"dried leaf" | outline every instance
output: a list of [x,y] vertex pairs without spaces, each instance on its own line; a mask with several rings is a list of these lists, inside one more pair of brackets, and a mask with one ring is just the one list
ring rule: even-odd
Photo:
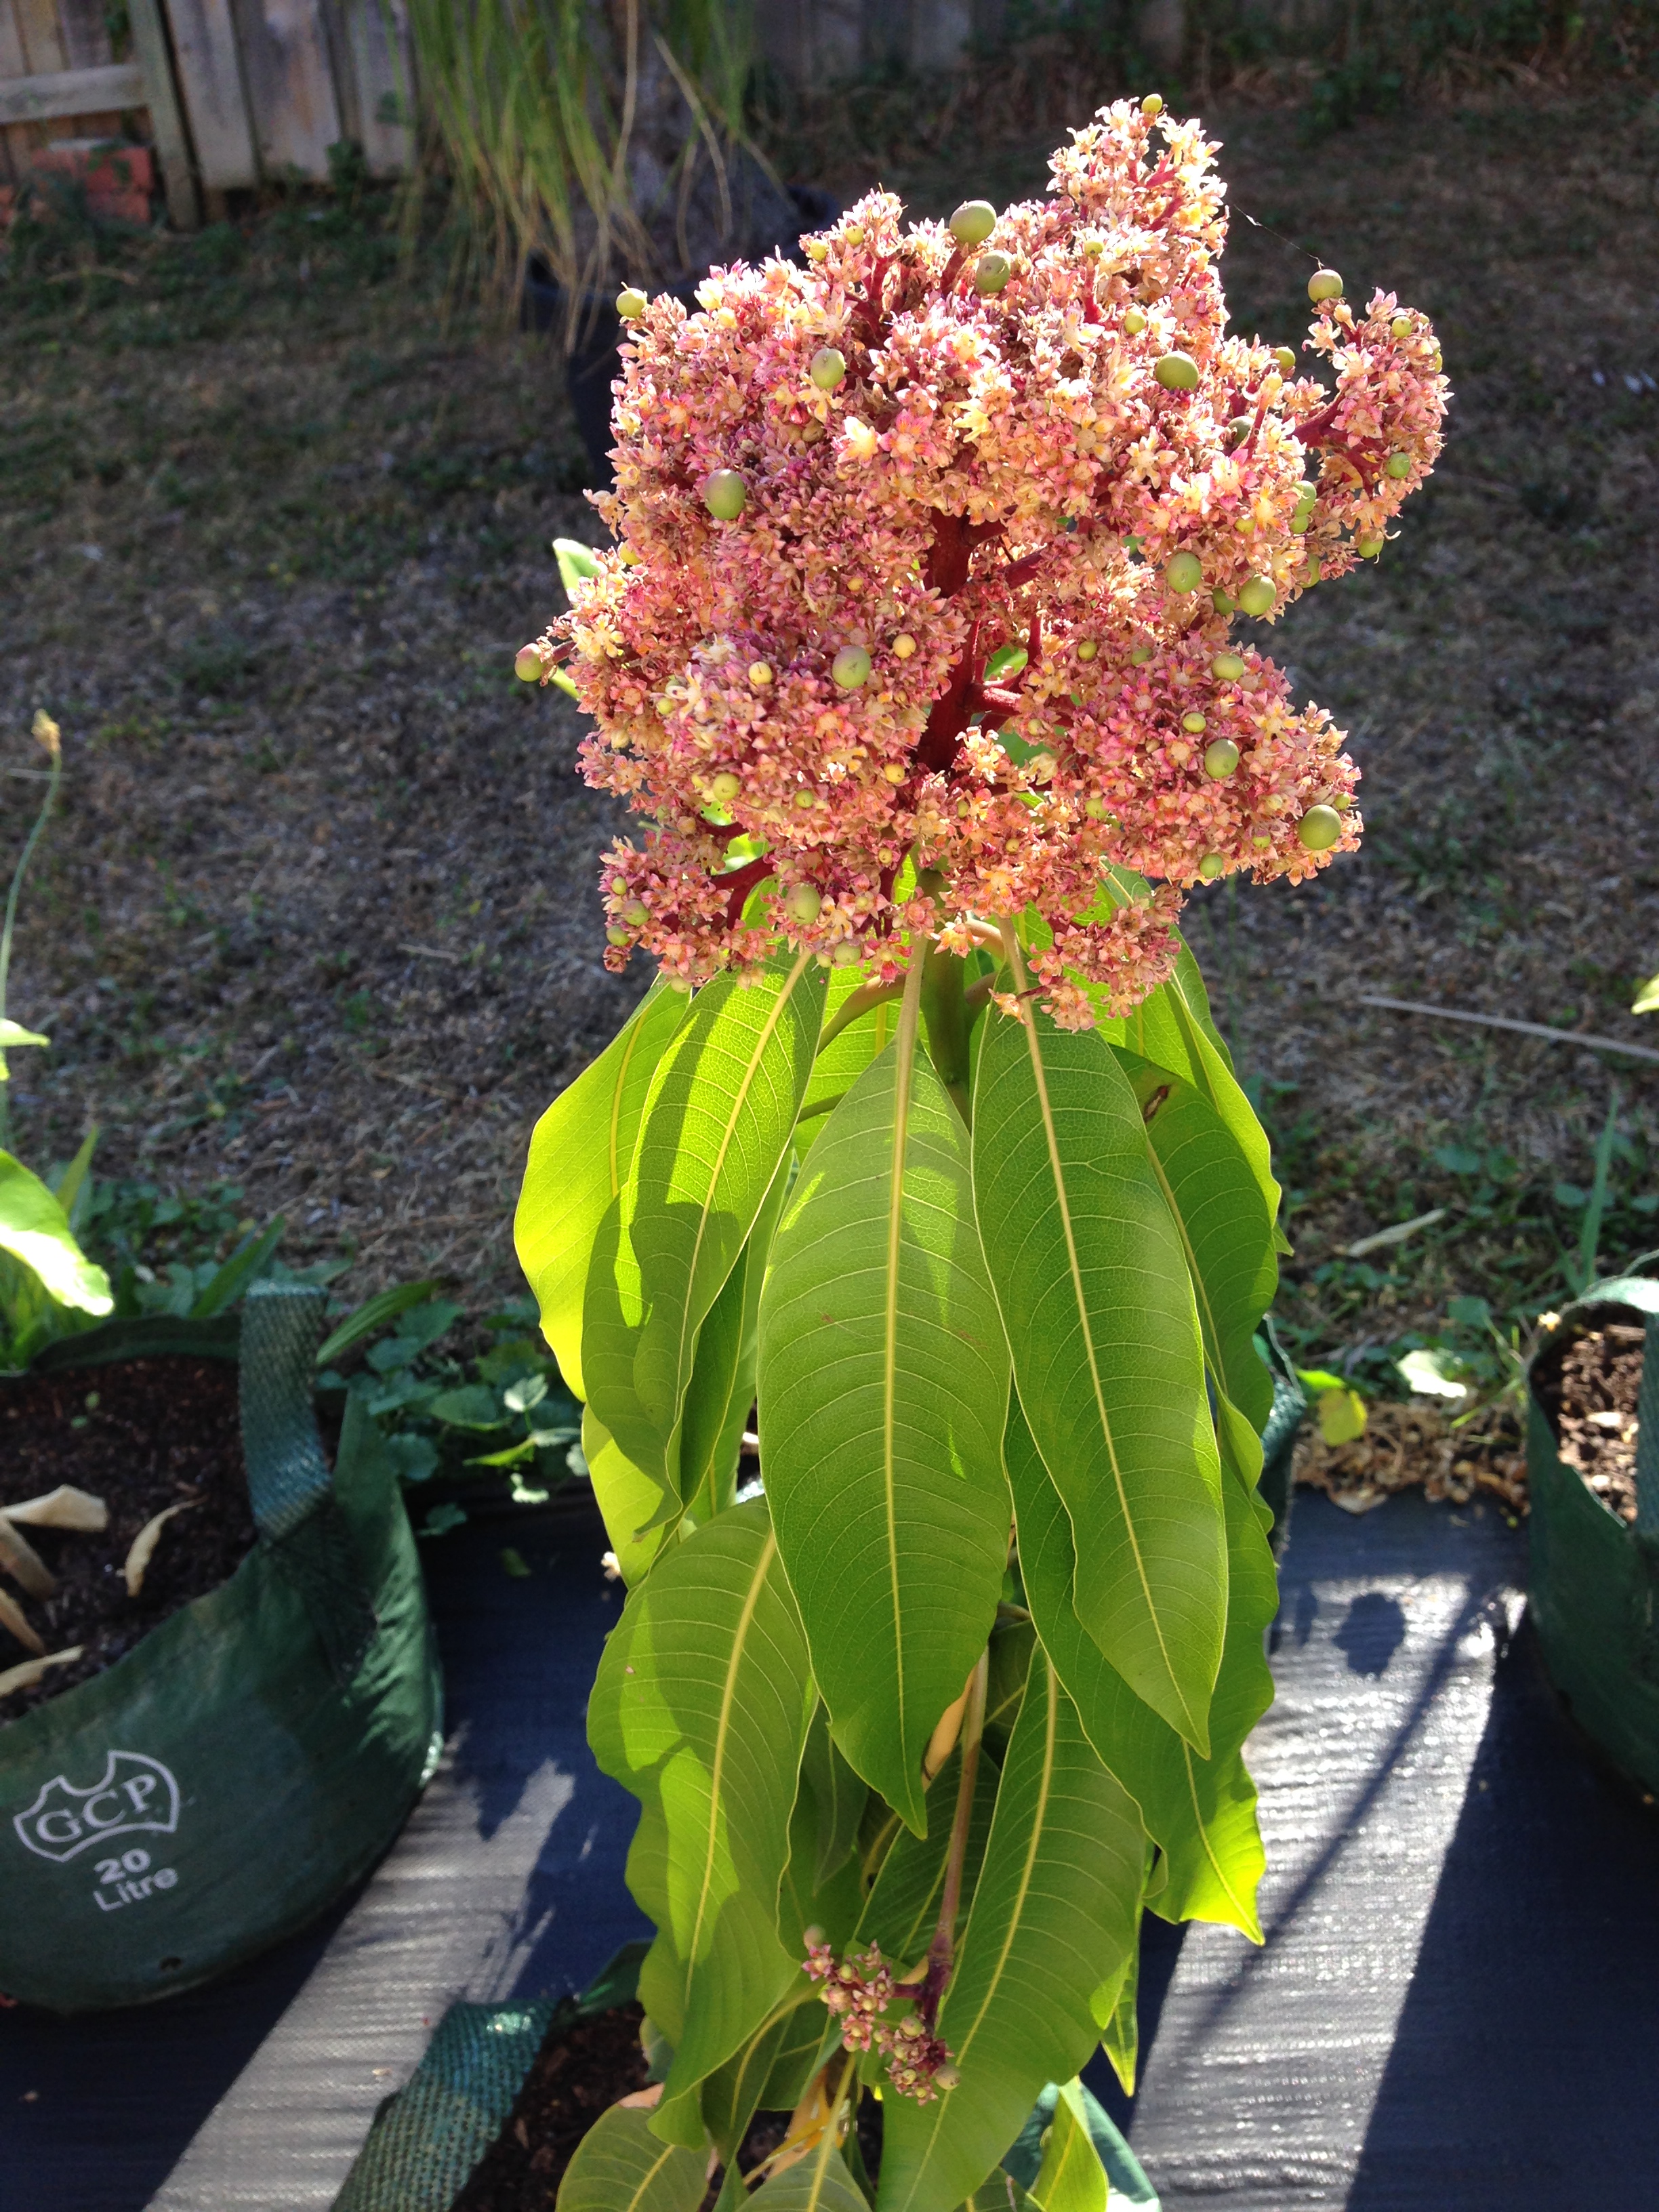
[[27,1649],[35,1654],[45,1655],[46,1644],[29,1622],[20,1607],[3,1589],[0,1589],[0,1628],[4,1628]]
[[82,1656],[84,1646],[76,1646],[27,1661],[0,1673],[0,1700],[17,1691],[33,1686],[49,1670],[76,1660]]
[[140,1594],[147,1569],[155,1550],[163,1526],[175,1515],[189,1510],[200,1500],[190,1498],[165,1509],[145,1523],[135,1538],[125,1559],[123,1571],[129,1595],[134,1597]]
[[49,1597],[58,1586],[56,1578],[20,1532],[11,1526],[5,1514],[0,1512],[0,1568],[9,1573],[27,1594],[39,1598]]
[[4,1508],[5,1516],[10,1522],[98,1533],[107,1528],[108,1511],[102,1499],[73,1486],[62,1485],[38,1498]]

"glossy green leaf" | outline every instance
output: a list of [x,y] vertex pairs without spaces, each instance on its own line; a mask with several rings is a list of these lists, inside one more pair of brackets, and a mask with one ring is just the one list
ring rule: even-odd
[[1241,1757],[1242,1745],[1271,1700],[1272,1686],[1261,1642],[1277,1607],[1276,1577],[1255,1504],[1239,1481],[1223,1485],[1230,1575],[1225,1641],[1211,1710],[1212,1754],[1205,1759],[1135,1693],[1084,1632],[1071,1601],[1073,1574],[1073,1525],[1017,1403],[1011,1407],[1005,1448],[1016,1514],[1022,1574],[1038,1635],[1098,1754],[1140,1807],[1146,1830],[1164,1852],[1168,1881],[1157,1908],[1167,1918],[1201,1917],[1225,1923],[1261,1941],[1254,1897],[1265,1864],[1255,1816],[1255,1793]]
[[1144,1832],[1133,1803],[1095,1755],[1072,1705],[1039,1650],[1001,1777],[993,1829],[938,2027],[961,2076],[958,2087],[927,2106],[891,2097],[884,2101],[880,2212],[951,2212],[975,2191],[1014,2139],[1045,2082],[1070,2080],[1086,2061],[1098,2037],[1091,2001],[1103,1983],[1117,1980],[1138,1928],[1145,1854]]
[[1016,1385],[1040,1449],[1070,1512],[1076,1535],[1075,1604],[1085,1627],[1139,1693],[1202,1753],[1225,1612],[1226,1565],[1218,1462],[1204,1387],[1203,1356],[1194,1295],[1179,1236],[1150,1163],[1140,1109],[1111,1048],[1093,1031],[1062,1032],[1042,1012],[991,1016],[975,1087],[973,1187],[983,1243],[1012,1354]]
[[665,2143],[651,2131],[647,2111],[614,2106],[603,2112],[580,2141],[562,2179],[556,2197],[556,2212],[696,2212],[708,2187],[708,2163],[706,2151]]
[[581,1355],[583,1291],[599,1221],[626,1179],[647,1091],[660,1056],[691,1007],[690,994],[659,981],[611,1045],[549,1107],[534,1128],[514,1227],[518,1258],[540,1307],[541,1326],[567,1384],[580,1397],[586,1397]]
[[1036,1632],[1029,1620],[1000,1620],[990,1642],[987,1704],[983,1726],[984,1739],[1000,1759],[1016,1719],[1024,1694]]
[[318,1350],[315,1364],[320,1368],[332,1364],[348,1350],[427,1301],[441,1286],[436,1279],[395,1285],[368,1299],[337,1325]]
[[760,1297],[773,1239],[789,1182],[790,1156],[787,1150],[746,1243],[699,1330],[691,1378],[682,1417],[677,1486],[692,1516],[702,1521],[728,1506],[734,1493],[742,1440],[755,1400]]
[[896,1040],[854,1085],[810,1154],[785,1212],[762,1303],[759,1414],[763,1464],[786,1565],[800,1607],[836,1739],[853,1766],[917,1830],[927,1825],[921,1765],[933,1729],[983,1649],[995,1612],[1006,1554],[1010,1510],[997,1447],[1007,1393],[1006,1352],[974,1223],[965,1131],[924,1054],[902,1061]]
[[811,1066],[824,992],[824,971],[805,955],[773,961],[754,981],[724,974],[703,988],[659,1062],[649,1090],[614,1232],[597,1241],[584,1309],[585,1360],[596,1410],[636,1462],[655,1473],[672,1474],[677,1465],[678,1426],[695,1358],[697,1333],[742,1250],[786,1152]]
[[1061,2086],[1056,2099],[1042,2164],[1029,2192],[1040,2212],[1107,2212],[1109,2179],[1082,2112],[1079,2085],[1074,2081]]
[[833,2135],[827,2132],[821,2144],[794,2165],[769,2179],[759,2191],[751,2193],[747,2202],[769,2212],[869,2212],[869,2208],[835,2144]]
[[1120,1056],[1143,1115],[1152,1166],[1180,1235],[1195,1295],[1206,1358],[1214,1383],[1261,1429],[1272,1413],[1272,1376],[1254,1348],[1254,1336],[1275,1294],[1278,1278],[1272,1215],[1246,1152],[1208,1095],[1132,1054]]
[[[703,2123],[722,2160],[729,2163],[758,2110],[791,2110],[810,2080],[828,2025],[828,2015],[815,1993],[762,2027],[732,2057],[710,2075],[702,2086],[700,2102]],[[800,2087],[785,2099],[781,2093],[799,2081]]]
[[837,1024],[847,1003],[865,983],[858,970],[831,970],[821,1034],[830,1041],[820,1044],[803,1101],[795,1145],[802,1158],[823,1130],[828,1108],[842,1097],[895,1036],[899,1011],[896,1000],[883,1000],[837,1031]]
[[9,1153],[0,1150],[0,1247],[36,1278],[48,1296],[57,1305],[94,1315],[109,1314],[114,1302],[106,1272],[87,1258],[75,1238],[64,1209],[47,1186]]
[[631,1589],[644,1577],[668,1536],[672,1514],[664,1510],[677,1502],[665,1485],[630,1462],[589,1406],[584,1410],[580,1443],[596,1498],[623,1582]]
[[220,1267],[191,1304],[189,1314],[191,1319],[209,1319],[227,1310],[261,1273],[276,1250],[286,1229],[285,1217],[277,1214],[262,1232],[250,1233]]
[[1026,2212],[1032,2205],[1032,2200],[1015,2179],[999,2166],[965,2202],[963,2212]]
[[814,1877],[819,1881],[826,1881],[854,1850],[869,1794],[868,1786],[855,1772],[836,1746],[829,1729],[827,1711],[821,1702],[814,1712],[801,1768],[801,1787],[811,1794],[817,1841],[817,1856]]
[[1138,1941],[1110,2006],[1097,2008],[1097,2023],[1101,2031],[1101,2046],[1127,2096],[1134,2094],[1139,2057],[1138,2002],[1139,1945]]
[[640,1797],[644,1810],[628,1869],[630,1888],[659,1930],[641,1973],[641,2000],[676,2051],[655,2130],[684,2125],[689,2094],[750,2037],[783,1996],[799,1966],[776,1935],[780,1890],[789,1853],[789,1825],[812,1698],[805,1643],[762,1499],[723,1513],[665,1553],[630,1597],[606,1644],[589,1708],[589,1737],[600,1767]]

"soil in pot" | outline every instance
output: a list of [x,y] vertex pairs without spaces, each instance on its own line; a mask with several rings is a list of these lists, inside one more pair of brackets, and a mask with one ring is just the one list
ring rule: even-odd
[[1637,1414],[1643,1365],[1644,1329],[1631,1325],[1611,1323],[1571,1340],[1557,1357],[1540,1363],[1534,1373],[1534,1388],[1558,1437],[1560,1460],[1577,1472],[1588,1488],[1627,1526],[1634,1523],[1637,1513]]
[[[647,2086],[647,2065],[639,2039],[643,2008],[633,2002],[570,2024],[556,2019],[496,2140],[485,2154],[452,2207],[452,2212],[550,2212],[560,2182],[583,2136],[611,2103]],[[789,2115],[765,2112],[756,2118],[738,2152],[738,2166],[750,2173],[784,2141]],[[878,2171],[880,2107],[866,2097],[858,2119],[860,2146],[868,2172]],[[720,2174],[715,2172],[704,2205],[712,2209],[719,2192]]]
[[[226,1582],[255,1541],[240,1435],[238,1368],[227,1362],[171,1356],[29,1376],[0,1385],[0,1511],[68,1486],[104,1502],[109,1519],[101,1532],[25,1524],[18,1531],[57,1583],[50,1595],[34,1595],[0,1565],[0,1589],[19,1607],[50,1653],[80,1646],[82,1655],[0,1699],[0,1726],[108,1667],[171,1614]],[[155,1516],[174,1506],[185,1507],[161,1526],[136,1595],[130,1594],[125,1569],[136,1540]],[[0,1674],[35,1655],[0,1626]]]

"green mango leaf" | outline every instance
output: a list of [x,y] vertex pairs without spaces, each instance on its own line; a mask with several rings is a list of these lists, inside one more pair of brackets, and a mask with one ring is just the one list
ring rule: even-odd
[[668,1536],[672,1514],[665,1510],[678,1501],[664,1483],[632,1463],[600,1422],[590,1404],[583,1412],[581,1446],[594,1492],[622,1579],[631,1589],[644,1577]]
[[639,1465],[671,1476],[678,1465],[679,1422],[695,1358],[697,1333],[743,1249],[784,1157],[811,1070],[824,993],[824,971],[805,953],[770,962],[752,981],[722,974],[701,990],[659,1065],[647,1099],[613,1238],[604,1224],[589,1276],[583,1327],[602,1337],[586,1355],[596,1410]]
[[1079,2080],[1062,2085],[1050,2083],[1044,2087],[1018,2136],[1005,2157],[1004,2168],[1032,2191],[1031,2202],[1036,2202],[1039,2177],[1062,2125],[1062,2110],[1066,2107],[1089,2139],[1108,2180],[1113,2210],[1143,2205],[1156,2212],[1158,2200],[1136,2157],[1093,2094]]
[[1097,1754],[1139,1804],[1147,1832],[1164,1852],[1168,1880],[1158,1908],[1167,1919],[1198,1917],[1233,1924],[1255,1942],[1261,1939],[1254,1897],[1266,1863],[1255,1818],[1255,1793],[1241,1757],[1242,1745],[1272,1700],[1272,1681],[1263,1652],[1263,1636],[1277,1609],[1276,1576],[1255,1504],[1241,1480],[1222,1486],[1230,1565],[1226,1634],[1211,1709],[1211,1755],[1205,1759],[1133,1692],[1083,1629],[1072,1602],[1073,1559],[1072,1523],[1017,1402],[1011,1407],[1004,1449],[1016,1513],[1021,1568],[1037,1634]]
[[1041,2166],[1029,2192],[1040,2212],[1107,2212],[1109,2187],[1107,2172],[1096,2148],[1081,2105],[1080,2084],[1074,2081],[1060,2087],[1056,2099]]
[[749,1238],[699,1330],[690,1384],[686,1395],[679,1443],[678,1490],[696,1520],[705,1520],[730,1504],[735,1492],[741,1443],[755,1401],[760,1296],[775,1231],[788,1187],[792,1161],[787,1148]]
[[963,2212],[1025,2212],[1032,2204],[1032,2200],[1012,2177],[999,2166],[965,2202]]
[[1103,1983],[1120,1979],[1125,1954],[1137,1937],[1145,1860],[1144,1832],[1133,1803],[1097,1759],[1054,1673],[1038,1650],[1000,1780],[993,1829],[938,2026],[961,2077],[958,2087],[926,2106],[891,2095],[884,2100],[882,2212],[944,2212],[972,2195],[1013,2141],[1044,2083],[1073,2078],[1098,2039],[1091,1999]]
[[854,993],[865,985],[859,970],[831,970],[825,1005],[822,1036],[830,1041],[819,1044],[811,1076],[803,1097],[795,1137],[795,1148],[802,1160],[825,1127],[828,1114],[891,1041],[896,1032],[899,1008],[896,1000],[882,1000],[835,1034],[836,1022]]
[[661,1054],[690,1009],[690,996],[659,980],[610,1046],[548,1107],[533,1130],[514,1229],[518,1257],[540,1308],[541,1327],[567,1383],[578,1397],[586,1397],[581,1358],[583,1290],[600,1219],[626,1180],[647,1092]]
[[741,2048],[788,1991],[801,1962],[780,1943],[776,1929],[797,1778],[813,1699],[806,1646],[763,1499],[724,1512],[664,1554],[629,1601],[605,1646],[589,1707],[589,1738],[600,1767],[641,1798],[643,1816],[627,1869],[630,1889],[659,1931],[641,1972],[640,1998],[676,2054],[653,2129],[668,2140],[702,2140],[694,2092],[703,2079]]
[[114,1301],[106,1272],[86,1257],[75,1238],[64,1210],[46,1184],[9,1153],[0,1150],[0,1250],[9,1254],[36,1279],[50,1299],[58,1305],[96,1316],[109,1314]]
[[798,2163],[769,2178],[759,2191],[751,2193],[747,2202],[771,2212],[869,2212],[869,2207],[835,2145],[834,2132],[826,2130],[820,2144]]
[[[709,2075],[701,2087],[700,2106],[703,2124],[722,2160],[730,2164],[757,2110],[792,2110],[811,2076],[829,2021],[815,1993],[803,2003],[793,2004],[760,2028],[733,2057]],[[799,2088],[782,2100],[774,2097],[774,2085],[788,2088],[799,2077]]]
[[1271,1213],[1250,1161],[1209,1096],[1133,1054],[1120,1054],[1146,1127],[1152,1166],[1181,1238],[1195,1295],[1206,1358],[1214,1382],[1261,1430],[1273,1405],[1271,1374],[1254,1348],[1254,1336],[1276,1292],[1278,1276]]
[[974,1094],[973,1184],[981,1237],[1012,1352],[1015,1384],[1042,1457],[1070,1512],[1076,1537],[1075,1606],[1085,1627],[1137,1692],[1202,1753],[1225,1615],[1226,1565],[1219,1465],[1205,1390],[1202,1348],[1192,1287],[1178,1233],[1150,1164],[1140,1109],[1111,1048],[1093,1031],[1062,1032],[1043,1013],[990,1014]]
[[562,584],[568,597],[574,600],[575,585],[580,581],[591,580],[599,574],[599,561],[593,550],[580,541],[557,537],[551,543]]
[[1097,2008],[1096,2015],[1103,2050],[1127,2096],[1134,2094],[1138,2067],[1138,1995],[1139,1948],[1139,1941],[1109,2008]]
[[706,2151],[665,2143],[650,2130],[648,2112],[614,2106],[602,2113],[581,2140],[561,2182],[556,2198],[557,2212],[696,2212],[708,2187],[708,2161]]
[[965,1130],[928,1060],[915,1050],[904,1062],[896,1040],[853,1086],[811,1153],[784,1214],[762,1302],[759,1411],[763,1465],[786,1566],[799,1602],[836,1740],[852,1765],[919,1832],[927,1825],[921,1765],[936,1723],[961,1692],[994,1622],[1006,1556],[1009,1509],[998,1443],[1007,1395],[1007,1355],[975,1225]]
[[814,1711],[801,1769],[801,1789],[811,1796],[818,1850],[812,1879],[820,1883],[827,1881],[853,1852],[869,1796],[868,1787],[854,1771],[832,1741],[826,1709],[821,1701]]
[[1023,1698],[1036,1632],[1030,1622],[1009,1620],[1000,1622],[990,1641],[987,1705],[983,1725],[983,1738],[1000,1759]]

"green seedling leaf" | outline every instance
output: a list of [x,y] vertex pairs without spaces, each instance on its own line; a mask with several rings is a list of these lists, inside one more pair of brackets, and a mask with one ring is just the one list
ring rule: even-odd
[[58,1305],[98,1316],[112,1311],[113,1299],[106,1272],[86,1257],[74,1237],[66,1213],[48,1187],[9,1153],[0,1151],[0,1250],[10,1255],[39,1282],[50,1299]]
[[752,982],[725,973],[703,988],[656,1067],[614,1227],[602,1222],[588,1277],[583,1319],[585,1374],[596,1412],[637,1463],[672,1479],[678,1465],[679,1423],[696,1355],[697,1333],[743,1249],[783,1159],[812,1064],[824,993],[824,971],[806,954],[772,960]]
[[440,1536],[465,1523],[468,1517],[465,1510],[452,1502],[444,1502],[431,1508],[419,1532],[421,1535]]
[[1456,1378],[1459,1364],[1454,1356],[1435,1347],[1412,1351],[1395,1363],[1395,1369],[1412,1391],[1421,1395],[1458,1401],[1469,1395],[1468,1383]]
[[503,1569],[509,1577],[514,1578],[528,1578],[532,1571],[516,1547],[506,1547],[500,1551],[500,1558]]
[[471,1383],[443,1392],[433,1400],[429,1410],[433,1416],[446,1425],[484,1431],[504,1426],[507,1418],[497,1393],[484,1384]]
[[708,2188],[708,2163],[706,2151],[665,2143],[652,2132],[647,2111],[614,2106],[603,2112],[581,2139],[562,2181],[556,2200],[557,2212],[696,2212]]
[[57,1183],[54,1194],[72,1228],[77,1227],[77,1212],[84,1212],[83,1194],[90,1196],[87,1181],[99,1133],[94,1127],[88,1129],[76,1153]]
[[1117,1984],[1138,1932],[1146,1845],[1135,1805],[1097,1759],[1052,1670],[1038,1650],[999,1786],[995,1818],[938,2027],[960,2075],[959,2086],[929,2106],[892,2096],[884,2100],[881,2202],[893,2212],[957,2206],[977,2188],[1015,2136],[1044,2083],[1073,2077],[1098,2040],[1092,2000],[1103,1984]]
[[1261,1938],[1254,1899],[1266,1863],[1255,1815],[1255,1791],[1242,1761],[1242,1746],[1272,1700],[1272,1681],[1263,1653],[1263,1636],[1277,1610],[1276,1577],[1258,1506],[1249,1493],[1260,1467],[1259,1444],[1249,1482],[1228,1480],[1223,1491],[1229,1554],[1228,1611],[1222,1659],[1211,1705],[1211,1755],[1206,1759],[1133,1692],[1084,1631],[1072,1603],[1074,1552],[1071,1522],[1016,1403],[1011,1408],[1005,1444],[1027,1597],[1038,1636],[1097,1754],[1138,1803],[1147,1832],[1164,1852],[1168,1877],[1158,1908],[1169,1919],[1200,1917],[1234,1925],[1255,1942]]
[[[1655,975],[1641,986],[1631,1009],[1632,1013],[1640,1014],[1659,1009],[1659,975]],[[46,1042],[33,1038],[21,1041],[33,1042]],[[0,1042],[6,1042],[1,1036]]]
[[542,1331],[556,1357],[561,1374],[578,1397],[586,1396],[580,1359],[583,1291],[600,1221],[627,1177],[646,1095],[660,1056],[691,1006],[689,994],[659,981],[608,1048],[553,1102],[535,1126],[514,1224],[517,1255],[539,1304]]
[[437,1469],[439,1457],[435,1444],[429,1438],[410,1433],[397,1433],[382,1437],[382,1442],[400,1478],[406,1482],[417,1482],[428,1480]]
[[502,1392],[502,1403],[512,1412],[526,1415],[548,1395],[549,1383],[545,1374],[537,1373],[513,1383]]
[[[408,1316],[399,1335],[407,1339],[412,1333],[409,1325],[413,1310],[422,1306],[440,1286],[434,1280],[396,1285],[367,1300],[337,1326],[318,1350],[317,1364],[320,1368],[332,1364],[351,1347],[388,1326],[392,1322]],[[447,1313],[443,1328],[459,1316],[459,1308],[434,1305],[430,1310],[432,1314]],[[420,1348],[444,1332],[440,1328],[425,1338]]]
[[1225,1612],[1226,1564],[1219,1462],[1204,1386],[1203,1351],[1194,1293],[1178,1232],[1149,1161],[1142,1112],[1110,1047],[1093,1031],[1062,1032],[1043,1014],[991,1014],[976,1072],[972,1177],[983,1245],[1012,1353],[1015,1383],[1042,1456],[1071,1514],[1076,1537],[1075,1605],[1085,1627],[1130,1686],[1203,1754]]
[[1336,1446],[1355,1440],[1364,1433],[1368,1420],[1365,1401],[1357,1391],[1346,1387],[1323,1390],[1317,1398],[1316,1409],[1321,1436],[1327,1445]]
[[27,1046],[47,1047],[52,1041],[46,1036],[29,1030],[9,1018],[0,1018],[0,1049]]
[[858,1080],[812,1149],[781,1224],[761,1308],[761,1457],[785,1563],[799,1602],[836,1741],[855,1770],[919,1832],[927,1824],[921,1763],[940,1715],[958,1697],[994,1622],[1006,1559],[1009,1507],[998,1455],[1007,1392],[1007,1353],[975,1224],[966,1130],[927,1059],[917,1051],[904,1067],[895,1043]]
[[188,1308],[189,1318],[207,1319],[226,1311],[266,1267],[286,1229],[285,1216],[275,1217],[263,1232],[248,1237],[212,1275]]
[[634,1592],[605,1646],[589,1709],[589,1737],[600,1767],[640,1797],[643,1813],[627,1867],[630,1889],[659,1931],[641,1973],[640,2000],[675,2051],[653,2130],[665,2140],[703,2141],[695,2094],[702,2081],[752,2038],[797,1978],[799,1961],[779,1942],[777,1920],[798,1774],[813,1698],[806,1646],[763,1499],[724,1512],[665,1553]]

